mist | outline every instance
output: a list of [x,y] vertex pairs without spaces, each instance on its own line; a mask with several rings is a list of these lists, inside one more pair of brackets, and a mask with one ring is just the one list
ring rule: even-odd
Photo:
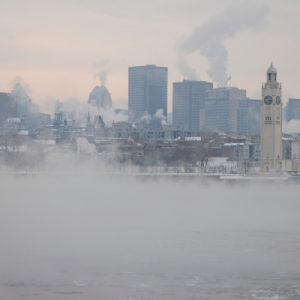
[[207,22],[200,26],[194,28],[193,32],[181,42],[178,48],[179,53],[179,57],[177,65],[182,73],[187,75],[189,79],[198,79],[195,70],[187,65],[185,56],[194,52],[199,52],[200,55],[206,57],[209,64],[209,69],[207,70],[207,74],[214,82],[218,82],[221,86],[225,87],[227,85],[228,75],[227,71],[228,51],[226,45],[227,40],[232,39],[238,34],[247,30],[255,31],[260,30],[266,23],[269,10],[268,7],[264,6],[250,5],[245,2],[237,6],[232,6],[226,9],[220,14],[213,17]]
[[242,297],[246,299],[296,299],[300,286],[298,251],[300,244],[300,224],[299,215],[300,203],[296,197],[299,187],[292,185],[259,184],[251,185],[231,185],[210,181],[187,180],[139,179],[135,177],[105,176],[83,173],[70,175],[8,176],[2,176],[2,191],[0,215],[1,252],[0,267],[0,294],[7,299],[35,298],[48,299],[66,298],[79,299],[173,299],[195,298],[232,299]]

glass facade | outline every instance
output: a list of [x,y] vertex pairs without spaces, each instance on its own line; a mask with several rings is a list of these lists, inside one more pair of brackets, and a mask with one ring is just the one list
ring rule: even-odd
[[[241,109],[245,109],[246,103],[246,91],[235,88],[218,88],[210,91],[206,91],[205,100],[205,130],[219,130],[227,132],[237,132],[238,128],[238,118],[242,118],[245,113]],[[239,106],[241,110],[239,116],[238,112]]]
[[300,120],[300,99],[289,99],[288,104],[287,102],[286,115],[286,121],[289,122],[293,119],[295,119]]
[[237,132],[241,133],[260,134],[261,126],[261,100],[246,99],[246,101],[242,100],[238,100],[237,119]]
[[204,109],[205,103],[205,94],[206,90],[211,90],[213,87],[213,83],[206,82],[202,81],[196,81],[184,80],[181,82],[173,83],[173,124],[177,124],[182,123],[187,125],[189,130],[199,130],[201,126],[200,125],[200,110]]
[[155,115],[158,110],[163,109],[163,115],[167,118],[167,96],[168,74],[168,68],[164,67],[158,67],[154,65],[145,65],[147,66],[129,67],[128,107],[129,122],[135,122],[140,121],[146,113],[151,116]]
[[246,131],[246,133],[257,134],[261,134],[261,100],[251,99],[246,98],[246,107],[249,115],[250,123],[250,127],[248,131]]

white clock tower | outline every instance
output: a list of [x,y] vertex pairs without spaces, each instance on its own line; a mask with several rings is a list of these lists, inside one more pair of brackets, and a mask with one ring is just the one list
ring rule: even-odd
[[281,89],[281,85],[277,81],[277,72],[272,63],[270,67],[267,71],[267,81],[262,87],[261,117],[261,173],[269,172],[273,173],[282,171],[282,112]]

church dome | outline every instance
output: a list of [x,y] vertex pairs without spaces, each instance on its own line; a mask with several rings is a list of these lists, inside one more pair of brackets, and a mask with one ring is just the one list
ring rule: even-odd
[[109,93],[107,88],[103,85],[101,86],[95,86],[92,91],[91,94],[92,95],[102,94],[106,94]]
[[107,88],[103,85],[99,86],[95,86],[89,96],[88,103],[98,107],[105,108],[105,109],[113,107],[112,106],[112,102],[110,94]]

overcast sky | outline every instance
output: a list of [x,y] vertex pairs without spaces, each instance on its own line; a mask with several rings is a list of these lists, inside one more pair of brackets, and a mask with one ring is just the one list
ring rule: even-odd
[[[38,103],[50,97],[58,98],[62,101],[74,97],[87,102],[89,94],[95,85],[100,85],[99,79],[95,78],[93,66],[104,60],[111,60],[111,66],[108,73],[106,85],[111,94],[115,107],[126,107],[128,94],[128,67],[149,64],[169,67],[169,111],[172,111],[172,83],[183,79],[183,71],[178,68],[179,55],[183,55],[186,66],[193,69],[198,79],[209,81],[214,80],[214,86],[218,87],[218,75],[212,75],[212,65],[221,64],[223,74],[233,77],[231,84],[247,91],[247,97],[260,98],[261,85],[265,78],[266,71],[272,60],[278,72],[278,80],[282,82],[284,103],[290,97],[300,98],[299,72],[300,68],[299,54],[300,50],[300,0],[253,0],[249,1],[233,0],[105,0],[0,0],[0,92],[9,92],[16,77],[20,77],[29,87],[28,91],[33,100]],[[212,45],[222,46],[222,55],[216,53],[211,57]]]

